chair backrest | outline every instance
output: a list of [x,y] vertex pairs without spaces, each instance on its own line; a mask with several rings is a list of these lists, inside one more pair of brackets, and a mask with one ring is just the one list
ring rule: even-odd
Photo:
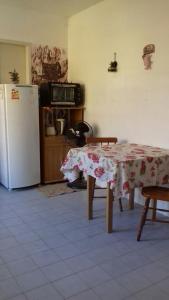
[[102,144],[100,145],[105,144],[109,144],[111,143],[116,144],[118,140],[117,137],[96,137],[90,136],[92,137],[86,137],[86,144],[91,144],[89,143],[96,144]]

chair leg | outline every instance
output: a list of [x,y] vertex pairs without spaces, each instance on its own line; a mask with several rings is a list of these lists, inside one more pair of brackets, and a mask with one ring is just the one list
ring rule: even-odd
[[138,230],[137,239],[137,241],[140,241],[141,236],[143,228],[144,225],[146,220],[147,214],[149,207],[150,202],[150,198],[147,198],[145,201],[145,203],[143,211],[140,222]]
[[122,201],[120,197],[119,199],[119,206],[121,213],[123,210]]
[[152,199],[153,203],[152,217],[152,221],[156,221],[156,214],[157,200],[156,199]]

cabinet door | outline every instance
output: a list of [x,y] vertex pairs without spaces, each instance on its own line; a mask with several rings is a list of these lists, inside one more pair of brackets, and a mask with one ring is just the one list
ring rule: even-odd
[[44,147],[43,160],[42,183],[49,183],[59,181],[63,181],[64,179],[63,173],[60,170],[63,161],[70,147],[69,145],[65,143],[64,138],[65,137],[60,136],[56,137],[52,137],[46,138]]

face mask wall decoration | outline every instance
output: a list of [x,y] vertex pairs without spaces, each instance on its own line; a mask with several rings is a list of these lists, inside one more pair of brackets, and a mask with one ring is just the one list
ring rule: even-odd
[[152,66],[152,60],[151,62],[152,55],[155,51],[155,45],[153,44],[150,44],[146,45],[143,49],[143,53],[142,57],[144,65],[146,70],[150,70]]

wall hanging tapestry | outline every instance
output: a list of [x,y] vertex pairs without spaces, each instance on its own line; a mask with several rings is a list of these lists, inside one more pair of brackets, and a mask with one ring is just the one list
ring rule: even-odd
[[45,46],[39,45],[34,45],[32,46],[31,57],[31,62],[32,84],[39,84],[43,81],[49,81],[66,82],[67,80],[68,63],[67,56],[65,49],[54,47]]

